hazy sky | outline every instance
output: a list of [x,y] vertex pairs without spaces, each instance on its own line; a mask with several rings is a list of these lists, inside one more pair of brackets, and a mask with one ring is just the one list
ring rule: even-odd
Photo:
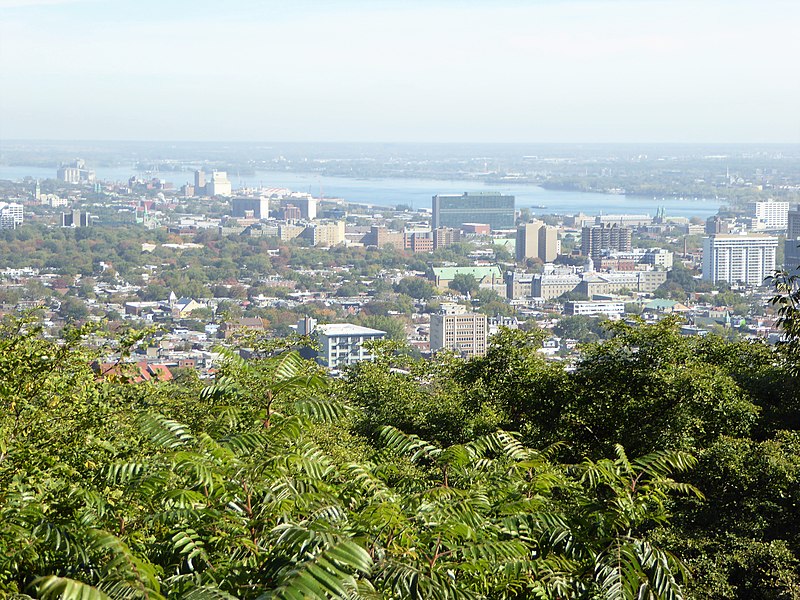
[[479,2],[448,0],[360,1],[310,0],[0,0],[0,138],[201,140],[569,142],[800,142],[800,3],[796,0],[487,0]]

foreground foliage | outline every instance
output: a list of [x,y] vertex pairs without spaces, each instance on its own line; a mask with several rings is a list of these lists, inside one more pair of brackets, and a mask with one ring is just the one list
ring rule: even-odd
[[672,478],[697,463],[686,451],[659,451],[631,460],[618,445],[610,458],[563,463],[554,460],[555,448],[543,453],[524,445],[517,435],[496,429],[450,445],[435,444],[384,423],[369,442],[348,432],[350,420],[361,412],[328,392],[329,380],[294,351],[264,347],[261,359],[246,362],[229,352],[215,384],[200,390],[190,383],[130,384],[97,381],[76,334],[62,346],[41,338],[33,319],[8,323],[1,342],[2,400],[0,482],[0,593],[45,598],[442,598],[681,598],[686,572],[677,558],[648,539],[646,532],[666,522],[668,500],[675,494],[701,497],[696,489]]
[[293,350],[271,343],[255,343],[257,359],[245,361],[228,349],[214,385],[204,386],[191,376],[175,382],[100,381],[89,366],[94,356],[82,348],[80,331],[69,332],[63,345],[42,338],[33,318],[4,322],[0,346],[0,594],[36,598],[399,598],[609,598],[800,598],[800,532],[796,518],[800,461],[794,347],[683,338],[669,319],[653,326],[615,325],[607,342],[585,347],[582,360],[571,373],[540,358],[538,334],[507,331],[496,337],[486,356],[464,362],[444,356],[434,362],[412,360],[391,344],[335,382]]

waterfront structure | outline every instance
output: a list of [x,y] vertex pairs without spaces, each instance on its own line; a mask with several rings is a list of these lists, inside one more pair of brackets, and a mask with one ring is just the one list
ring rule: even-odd
[[213,171],[210,179],[206,182],[205,189],[206,196],[230,196],[232,193],[232,184],[228,179],[226,171]]
[[715,283],[722,281],[733,284],[737,283],[754,286],[763,285],[765,278],[771,275],[775,269],[778,238],[766,235],[751,234],[747,235],[721,234],[703,238],[703,279]]
[[91,184],[95,179],[95,171],[86,169],[85,161],[81,159],[75,159],[75,160],[61,165],[57,170],[57,179],[63,182],[77,184],[86,182]]
[[480,223],[489,225],[492,230],[513,228],[515,223],[515,197],[511,195],[506,195],[494,193],[466,193],[459,195],[437,195],[432,197],[432,229],[437,229],[441,227],[448,227],[460,229],[465,223]]
[[787,226],[789,207],[789,202],[777,201],[771,199],[766,201],[756,201],[748,203],[748,215],[753,218],[753,229],[760,231],[780,231],[785,230]]
[[610,250],[624,252],[630,252],[632,248],[632,230],[628,227],[619,225],[612,223],[606,223],[598,225],[590,226],[582,228],[581,246],[581,253],[585,256],[591,257],[596,262],[600,257],[603,250]]
[[313,334],[319,345],[318,361],[324,366],[332,370],[339,370],[343,367],[355,364],[362,361],[370,361],[374,359],[374,353],[364,346],[365,342],[384,339],[388,333],[383,331],[346,323],[336,324],[316,325],[313,329]]
[[231,202],[231,216],[235,218],[250,218],[259,220],[268,218],[269,214],[269,199],[266,197],[259,197],[255,198],[249,197],[234,197]]
[[465,314],[435,314],[431,316],[430,333],[430,347],[432,352],[447,349],[455,351],[465,357],[481,356],[486,352],[488,332],[488,323],[486,315],[473,313]]
[[23,205],[11,202],[0,202],[0,229],[15,229],[24,222],[24,210]]
[[558,243],[557,228],[548,226],[542,221],[534,221],[518,226],[517,231],[515,249],[517,261],[523,261],[528,258],[537,258],[544,262],[552,262],[558,256]]

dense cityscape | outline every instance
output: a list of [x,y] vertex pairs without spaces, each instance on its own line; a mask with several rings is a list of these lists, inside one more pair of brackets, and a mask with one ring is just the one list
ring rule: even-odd
[[[218,341],[251,330],[277,338],[296,333],[317,338],[316,360],[334,374],[357,361],[372,359],[366,341],[387,338],[407,344],[418,357],[446,350],[464,358],[485,354],[489,339],[503,327],[543,330],[547,335],[541,352],[554,361],[575,361],[577,344],[604,337],[603,321],[639,317],[650,323],[667,315],[679,315],[683,335],[719,334],[729,339],[762,338],[774,344],[780,336],[769,302],[773,292],[768,280],[777,269],[800,267],[800,213],[793,202],[800,198],[800,171],[795,156],[753,149],[751,155],[698,159],[699,168],[718,170],[708,193],[718,200],[719,212],[706,218],[669,215],[662,206],[652,214],[560,214],[545,207],[518,207],[513,193],[490,191],[500,181],[524,179],[563,187],[583,167],[583,181],[598,173],[617,194],[626,194],[624,178],[605,165],[621,162],[608,148],[604,157],[528,158],[528,171],[516,172],[521,156],[463,159],[439,176],[448,177],[484,178],[488,191],[454,193],[459,183],[448,179],[431,191],[430,205],[413,209],[399,191],[395,206],[367,205],[286,188],[234,187],[227,172],[170,160],[167,176],[135,173],[122,182],[100,180],[85,159],[63,160],[46,180],[28,176],[4,183],[0,220],[4,236],[3,311],[38,307],[44,311],[48,334],[57,338],[65,324],[94,321],[106,327],[159,325],[159,331],[132,357],[146,374],[193,368],[204,378],[214,373]],[[668,196],[692,192],[656,173],[651,176]],[[407,173],[422,160],[407,156],[385,161]],[[33,252],[18,252],[15,246],[34,237],[46,242]],[[312,155],[293,160],[292,165],[329,165]],[[101,362],[111,364],[120,357],[110,352]],[[488,161],[498,166],[494,172],[480,171]],[[335,160],[339,166],[365,159]],[[67,260],[71,252],[82,255],[80,261]],[[640,154],[629,161],[640,165],[645,159]],[[663,155],[669,148],[650,149]],[[180,186],[170,180],[189,179]]]
[[460,0],[227,0],[0,0],[0,600],[800,600],[800,88],[798,76],[800,4],[794,0],[561,0],[472,2]]

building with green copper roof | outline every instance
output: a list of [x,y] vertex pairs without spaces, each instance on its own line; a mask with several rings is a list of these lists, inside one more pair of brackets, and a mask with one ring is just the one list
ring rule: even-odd
[[499,284],[503,283],[503,274],[500,266],[474,266],[452,267],[432,267],[432,280],[434,284],[440,287],[447,287],[457,274],[472,275],[479,284]]

